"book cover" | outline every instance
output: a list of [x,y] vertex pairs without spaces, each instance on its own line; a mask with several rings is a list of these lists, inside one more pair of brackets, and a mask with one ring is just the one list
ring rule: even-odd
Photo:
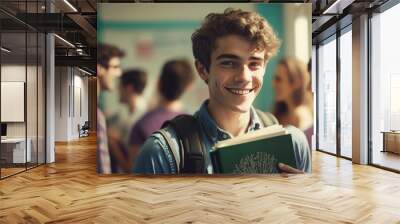
[[216,144],[213,151],[211,151],[211,157],[215,173],[236,173],[240,174],[273,173],[279,173],[278,163],[281,162],[293,167],[296,168],[296,164],[293,147],[292,138],[290,134],[288,134],[284,131],[275,131],[274,133],[270,133],[266,135],[252,134],[251,138],[241,137],[238,142],[233,138]]

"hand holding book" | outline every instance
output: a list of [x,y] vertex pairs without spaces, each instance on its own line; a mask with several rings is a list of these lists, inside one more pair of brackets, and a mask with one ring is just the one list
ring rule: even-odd
[[292,167],[283,163],[279,163],[278,166],[280,170],[284,173],[291,174],[304,174],[304,172],[298,169]]
[[[217,173],[271,173],[277,173],[281,172],[292,173],[297,172],[295,168],[296,164],[291,135],[280,125],[273,125],[238,137],[218,142],[211,153],[214,170]],[[283,167],[278,167],[278,163],[284,163]]]

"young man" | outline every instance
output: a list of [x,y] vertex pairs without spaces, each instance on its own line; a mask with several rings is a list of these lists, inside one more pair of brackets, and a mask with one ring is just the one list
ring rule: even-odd
[[142,95],[147,83],[147,74],[145,71],[138,69],[133,69],[124,72],[121,77],[120,80],[119,90],[120,102],[124,104],[128,107],[128,115],[122,116],[121,114],[117,114],[114,118],[116,121],[113,127],[119,136],[120,139],[126,148],[129,146],[129,137],[133,126],[143,114],[144,114],[145,110],[144,106],[140,104],[140,98]]
[[[268,61],[276,52],[279,46],[279,41],[267,21],[256,13],[237,10],[228,9],[223,13],[213,13],[208,15],[202,25],[192,36],[193,53],[195,58],[195,65],[201,79],[207,83],[210,96],[194,115],[200,129],[203,144],[207,150],[204,160],[207,173],[213,173],[213,167],[208,153],[216,142],[241,135],[261,128],[263,124],[252,106],[253,101],[261,89],[266,66]],[[139,173],[177,173],[178,168],[175,159],[179,153],[171,152],[171,143],[178,149],[180,144],[175,131],[167,125],[164,131],[168,134],[169,140],[157,133],[148,138],[142,147],[132,172]],[[297,167],[290,167],[284,164],[278,165],[282,172],[294,173],[311,172],[310,154],[307,141],[303,133],[294,127],[286,128],[292,135]]]
[[138,108],[137,107],[139,97],[142,95],[147,83],[147,74],[145,71],[138,69],[133,69],[131,70],[125,71],[122,75],[120,79],[120,102],[126,104],[129,108],[130,115],[136,112]]
[[131,147],[130,152],[132,161],[135,159],[139,148],[151,134],[159,129],[164,122],[173,118],[183,113],[180,99],[183,94],[192,84],[195,76],[191,65],[185,60],[170,60],[164,64],[158,83],[158,89],[160,97],[160,102],[156,108],[146,113],[134,126],[130,135],[130,143]]
[[[121,75],[122,71],[120,65],[120,59],[125,55],[122,51],[115,47],[107,44],[99,44],[97,50],[97,79],[98,77],[97,86],[97,94],[99,97],[101,91],[107,91],[112,90],[113,86],[113,82],[115,78]],[[98,106],[97,111],[97,172],[106,174],[111,173],[111,167],[110,154],[108,144],[107,129],[105,116]]]
[[123,72],[120,78],[119,90],[120,102],[128,106],[128,114],[118,112],[108,118],[108,140],[111,151],[111,163],[112,173],[123,173],[130,172],[131,166],[131,161],[129,158],[129,150],[130,146],[129,141],[130,132],[134,123],[144,114],[144,106],[139,104],[139,99],[143,92],[147,82],[147,73],[139,69],[134,69]]

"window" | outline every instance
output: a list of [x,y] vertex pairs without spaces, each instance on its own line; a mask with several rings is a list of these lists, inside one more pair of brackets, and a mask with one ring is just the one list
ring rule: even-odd
[[[382,166],[393,169],[400,170],[400,137],[400,132],[396,137],[392,136],[391,139],[385,139],[385,135],[387,136],[392,135],[391,131],[400,130],[400,64],[398,58],[398,52],[400,52],[400,46],[398,42],[400,38],[400,34],[395,27],[398,27],[398,21],[400,21],[400,5],[397,5],[379,14],[374,15],[371,19],[371,27],[372,31],[371,42],[371,61],[371,97],[370,101],[371,107],[370,115],[372,124],[371,123],[372,152],[371,156],[373,164]],[[394,143],[392,150],[385,143],[390,144]]]
[[[45,50],[45,34],[29,26],[7,14],[0,12],[0,79],[1,85],[0,110],[3,115],[0,122],[2,126],[2,138],[0,146],[0,179],[10,176],[45,163],[45,62],[46,55]],[[33,13],[40,12],[41,8],[39,6],[44,4],[44,1],[24,2],[21,1],[17,3],[21,11],[21,16],[25,13]],[[15,106],[16,110],[10,110],[11,106]],[[16,100],[12,101],[10,96],[14,96]],[[3,3],[8,4],[15,5],[14,2]]]
[[352,158],[352,38],[351,25],[347,30],[343,31],[343,33],[340,37],[340,154],[345,157]]
[[321,44],[318,49],[318,93],[318,102],[317,106],[318,116],[318,144],[317,149],[332,153],[336,153],[336,80],[336,36],[331,36],[326,42]]

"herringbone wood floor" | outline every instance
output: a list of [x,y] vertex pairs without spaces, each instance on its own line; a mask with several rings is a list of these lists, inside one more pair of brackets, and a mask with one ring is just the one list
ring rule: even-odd
[[0,181],[0,223],[178,223],[338,223],[400,223],[400,175],[367,166],[352,165],[350,161],[336,158],[316,151],[313,155],[313,173],[309,175],[296,175],[287,177],[277,176],[176,177],[144,177],[124,175],[112,176],[97,176],[95,169],[95,137],[90,137],[67,144],[58,144],[56,148],[56,163],[40,167],[7,179]]

